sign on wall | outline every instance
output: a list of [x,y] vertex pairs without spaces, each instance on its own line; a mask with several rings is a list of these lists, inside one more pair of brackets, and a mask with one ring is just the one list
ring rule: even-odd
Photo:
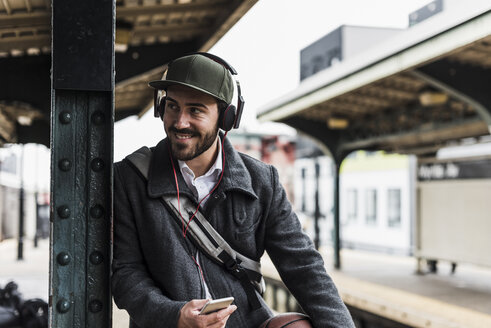
[[491,178],[491,158],[480,159],[469,160],[447,161],[443,162],[439,161],[432,162],[418,163],[418,181],[444,180],[461,179],[474,179]]

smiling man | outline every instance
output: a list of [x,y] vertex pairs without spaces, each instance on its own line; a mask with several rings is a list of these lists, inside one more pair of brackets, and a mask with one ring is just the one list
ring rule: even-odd
[[173,85],[167,88],[165,102],[165,114],[163,118],[165,130],[170,142],[172,153],[179,161],[185,161],[195,175],[200,176],[206,172],[214,161],[217,155],[218,145],[218,109],[217,100],[213,97],[204,93],[185,86]]
[[[266,250],[286,285],[312,320],[314,327],[354,327],[352,320],[310,239],[305,235],[280,183],[275,168],[236,151],[225,136],[232,127],[237,127],[240,119],[241,97],[236,108],[232,103],[234,90],[233,69],[220,58],[207,54],[199,53],[179,58],[171,62],[163,79],[150,82],[151,87],[163,91],[163,98],[156,97],[156,111],[163,121],[167,137],[148,152],[148,173],[146,177],[128,157],[114,166],[114,250],[112,283],[115,302],[119,307],[127,310],[131,318],[130,327],[209,327],[256,328],[273,315],[258,292],[247,279],[220,263],[190,240],[183,215],[193,218],[199,208],[211,225],[232,248],[248,260],[258,262]],[[209,314],[199,314],[208,299],[234,297],[234,304]],[[161,197],[177,198],[178,209],[173,212]],[[193,208],[185,208],[180,205],[185,197],[191,201]],[[237,260],[233,267],[242,273],[241,261]]]

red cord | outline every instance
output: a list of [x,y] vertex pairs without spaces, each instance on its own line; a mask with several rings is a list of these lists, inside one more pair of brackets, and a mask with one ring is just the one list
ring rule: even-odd
[[203,281],[204,283],[205,281],[202,269],[200,265],[197,260],[196,260],[194,256],[191,256],[193,260],[198,267],[201,275],[201,277]]
[[[211,191],[204,197],[202,199],[198,204],[197,208],[193,214],[189,219],[187,225],[185,225],[185,220],[182,215],[180,208],[180,196],[177,176],[173,159],[172,154],[170,154],[170,157],[174,175],[176,185],[178,204],[178,211],[181,219],[182,225],[182,229],[183,237],[186,238],[187,233],[189,226],[191,222],[194,218],[197,213],[202,202],[213,193],[220,183],[222,179],[225,168],[225,160],[224,141],[229,131],[226,131],[222,140],[221,147],[222,145],[222,170],[218,181]],[[200,265],[195,261],[198,266]],[[170,145],[169,147],[169,153],[170,151]],[[194,256],[193,259],[194,261]]]

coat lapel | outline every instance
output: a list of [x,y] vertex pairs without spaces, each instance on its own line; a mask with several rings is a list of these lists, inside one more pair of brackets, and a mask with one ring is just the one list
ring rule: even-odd
[[[256,199],[258,198],[252,186],[252,178],[250,173],[240,155],[233,147],[231,143],[228,139],[225,139],[224,145],[225,161],[224,175],[222,181],[221,189],[225,192],[232,191],[238,191],[246,194]],[[224,138],[222,134],[220,138]]]

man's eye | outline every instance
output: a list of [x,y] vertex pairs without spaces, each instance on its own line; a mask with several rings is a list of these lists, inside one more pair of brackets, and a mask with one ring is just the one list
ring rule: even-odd
[[191,113],[196,114],[198,114],[202,112],[201,109],[194,107],[193,107],[190,109]]
[[167,108],[174,111],[175,110],[177,110],[178,106],[172,103],[167,103]]

